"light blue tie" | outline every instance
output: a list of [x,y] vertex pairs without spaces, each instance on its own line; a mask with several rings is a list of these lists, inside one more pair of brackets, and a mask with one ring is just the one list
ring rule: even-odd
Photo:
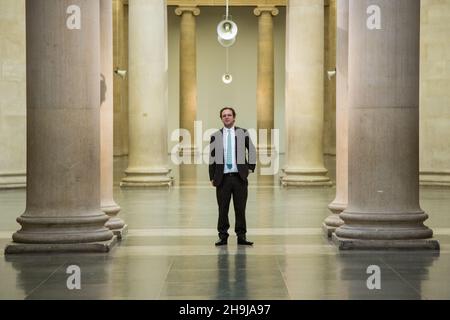
[[226,131],[228,132],[227,141],[227,149],[226,164],[228,169],[231,169],[232,167],[232,147],[231,134],[231,130],[229,129]]

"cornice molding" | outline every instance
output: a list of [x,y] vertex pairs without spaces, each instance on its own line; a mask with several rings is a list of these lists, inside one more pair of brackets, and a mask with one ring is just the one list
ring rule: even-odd
[[[286,6],[288,0],[229,0],[229,5],[232,6]],[[225,0],[166,0],[167,5],[180,6],[225,6]]]

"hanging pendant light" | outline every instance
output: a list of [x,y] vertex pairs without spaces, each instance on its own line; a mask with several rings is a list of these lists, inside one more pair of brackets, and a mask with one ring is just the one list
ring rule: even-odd
[[219,23],[217,27],[218,41],[226,50],[226,73],[223,74],[222,79],[223,83],[229,84],[233,81],[233,77],[229,72],[229,58],[228,49],[235,44],[238,32],[238,28],[235,22],[233,22],[229,13],[229,0],[226,0],[226,14],[223,20]]
[[232,76],[229,72],[229,49],[227,46],[226,51],[226,72],[223,74],[222,79],[223,83],[228,84],[229,84],[233,81],[233,77]]
[[218,40],[219,42],[222,46],[227,47],[231,46],[235,43],[238,32],[238,28],[235,22],[232,21],[228,15],[225,20],[223,20],[218,24],[217,28]]

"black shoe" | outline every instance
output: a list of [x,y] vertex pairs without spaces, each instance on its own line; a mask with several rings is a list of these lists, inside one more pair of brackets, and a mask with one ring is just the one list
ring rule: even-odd
[[237,243],[239,245],[244,245],[251,246],[255,243],[253,242],[246,240],[246,238],[238,238]]
[[219,239],[215,244],[215,246],[220,246],[227,245],[227,239]]

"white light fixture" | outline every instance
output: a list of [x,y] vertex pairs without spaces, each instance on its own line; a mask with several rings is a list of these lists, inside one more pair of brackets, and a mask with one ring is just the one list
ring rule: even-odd
[[223,47],[227,48],[230,47],[235,43],[236,39],[237,38],[233,38],[229,40],[226,40],[222,38],[219,35],[218,40],[218,41]]
[[226,50],[226,72],[223,74],[222,79],[223,83],[228,84],[232,82],[233,78],[229,71],[229,48],[235,44],[238,32],[238,28],[235,22],[231,21],[231,17],[229,14],[229,0],[226,0],[226,14],[223,20],[219,23],[217,27],[218,41]]
[[327,72],[328,78],[328,80],[332,81],[331,80],[336,74],[336,69],[332,70]]
[[230,84],[232,82],[233,78],[231,74],[227,73],[225,73],[222,78],[222,81],[226,84]]
[[238,33],[238,28],[235,22],[232,21],[228,15],[227,15],[224,20],[223,20],[218,24],[217,29],[218,39],[219,43],[223,45],[222,41],[228,42],[233,41],[234,44],[234,42]]
[[230,72],[229,71],[229,49],[230,48],[226,47],[226,72],[223,74],[222,79],[223,83],[228,85],[229,84],[233,81],[233,78]]
[[114,73],[119,76],[123,79],[126,77],[127,73],[127,71],[125,70],[116,69],[115,68]]

